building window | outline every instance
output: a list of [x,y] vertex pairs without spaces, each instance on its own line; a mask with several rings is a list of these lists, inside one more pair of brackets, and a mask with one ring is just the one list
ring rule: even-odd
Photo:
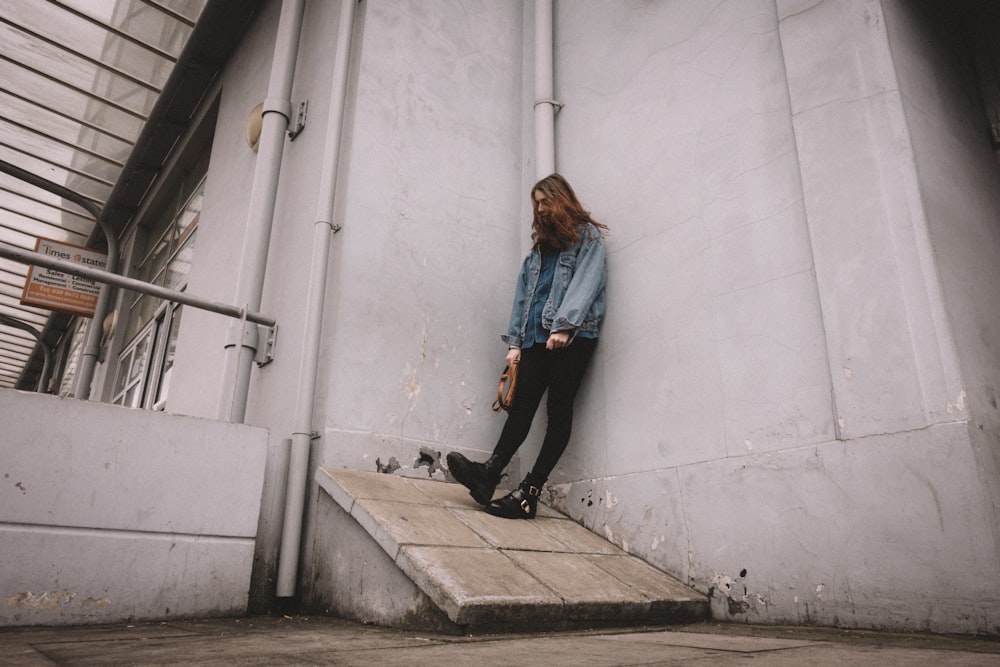
[[[126,344],[120,356],[112,399],[113,404],[139,408],[163,410],[167,400],[182,309],[180,305],[150,295],[134,294],[129,304],[126,322]],[[193,257],[204,192],[204,169],[199,180],[173,214],[163,216],[162,221],[144,234],[148,241],[137,275],[140,280],[178,291],[185,290]]]
[[62,377],[59,385],[58,396],[67,397],[71,395],[73,390],[73,382],[75,378],[77,368],[91,320],[83,318],[77,318],[76,328],[70,343],[68,352],[66,358],[65,368],[62,373]]

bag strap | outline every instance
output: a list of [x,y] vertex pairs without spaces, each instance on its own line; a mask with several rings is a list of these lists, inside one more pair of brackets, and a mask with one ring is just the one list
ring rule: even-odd
[[513,403],[517,381],[518,362],[514,361],[506,366],[500,377],[497,393],[497,398],[492,407],[493,411],[498,412],[501,410],[509,410]]

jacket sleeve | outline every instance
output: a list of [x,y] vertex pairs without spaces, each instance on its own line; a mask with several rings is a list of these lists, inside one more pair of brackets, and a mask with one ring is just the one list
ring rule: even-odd
[[523,335],[525,312],[525,305],[527,297],[527,274],[530,255],[523,260],[516,284],[514,297],[507,332],[500,337],[510,346],[521,348],[523,344]]
[[595,300],[605,287],[607,278],[607,259],[604,241],[599,232],[589,225],[585,232],[586,238],[577,256],[573,276],[553,319],[552,332],[567,331],[575,332],[583,323]]

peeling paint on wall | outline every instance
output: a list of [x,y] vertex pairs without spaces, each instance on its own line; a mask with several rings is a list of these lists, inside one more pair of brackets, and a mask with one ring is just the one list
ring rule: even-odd
[[426,467],[428,470],[428,477],[433,477],[436,472],[440,472],[443,474],[448,474],[445,468],[441,463],[441,451],[436,451],[428,447],[420,447],[419,454],[413,465],[414,468]]
[[767,597],[759,593],[749,591],[746,585],[747,569],[740,570],[739,577],[733,578],[725,574],[716,574],[712,578],[708,593],[714,616],[720,618],[729,618],[733,620],[746,620],[748,614],[756,612],[762,613],[766,611],[767,603]]
[[85,607],[91,606],[99,609],[103,609],[109,607],[111,603],[110,599],[106,597],[98,598],[89,597],[89,598],[82,600],[81,605]]
[[[406,477],[424,477],[436,479],[442,481],[454,481],[442,461],[442,452],[426,446],[421,446],[416,457],[412,459],[412,463],[407,465],[402,464],[396,456],[389,456],[385,463],[380,456],[375,459],[375,472],[383,474],[391,474]],[[368,458],[367,454],[364,458]]]
[[423,359],[417,367],[412,367],[408,361],[403,369],[403,375],[400,379],[400,386],[404,392],[408,401],[412,404],[419,396],[421,390],[421,386],[418,380],[418,375]]
[[401,466],[395,457],[390,457],[389,461],[385,464],[382,464],[380,457],[376,459],[376,472],[390,474],[402,469]]
[[949,401],[947,404],[947,412],[950,414],[965,412],[966,407],[965,403],[967,396],[966,390],[962,390],[954,401]]
[[19,608],[40,611],[47,611],[57,614],[62,613],[64,605],[70,604],[77,594],[64,590],[50,591],[37,594],[30,592],[17,593],[6,598],[5,603],[8,608]]

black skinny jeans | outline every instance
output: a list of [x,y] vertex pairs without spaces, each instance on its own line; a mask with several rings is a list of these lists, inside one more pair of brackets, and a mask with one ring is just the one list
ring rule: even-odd
[[565,449],[571,436],[574,401],[586,370],[595,351],[598,339],[576,338],[568,347],[548,351],[542,343],[522,350],[518,373],[518,381],[514,399],[494,453],[505,466],[527,437],[543,394],[548,388],[547,411],[548,424],[540,452],[529,477],[531,484],[540,487],[548,478]]

